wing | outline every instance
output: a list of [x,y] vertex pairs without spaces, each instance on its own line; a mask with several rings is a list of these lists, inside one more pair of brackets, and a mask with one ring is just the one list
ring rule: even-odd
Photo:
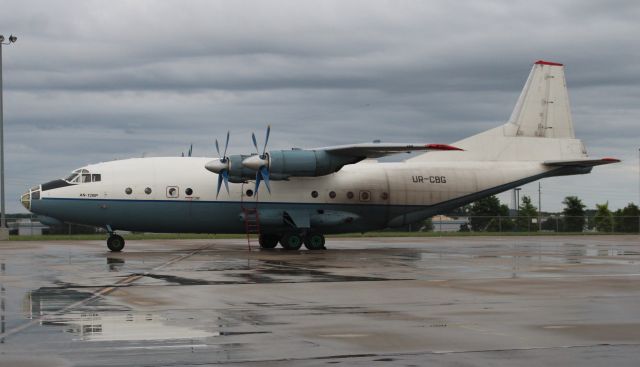
[[572,160],[568,160],[546,161],[542,163],[547,166],[560,167],[565,167],[569,166],[578,167],[589,167],[621,162],[619,161],[621,160],[613,158],[591,159],[586,158],[584,159]]
[[433,150],[442,151],[462,151],[462,149],[444,144],[414,144],[392,143],[362,143],[358,144],[353,144],[327,147],[311,149],[309,150],[319,151],[321,150],[333,155],[358,158],[364,159],[369,158],[377,158],[394,154],[403,153],[409,153],[415,151],[429,151]]

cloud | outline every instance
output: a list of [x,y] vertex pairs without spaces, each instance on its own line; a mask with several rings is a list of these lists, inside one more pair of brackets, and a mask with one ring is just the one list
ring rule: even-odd
[[27,1],[11,4],[11,11],[0,14],[3,31],[18,34],[19,41],[4,50],[5,113],[8,210],[21,210],[14,198],[31,185],[60,176],[85,163],[142,155],[178,155],[194,142],[196,154],[213,155],[213,140],[232,130],[232,153],[251,152],[250,131],[261,132],[269,122],[274,127],[271,148],[308,147],[383,139],[387,141],[452,142],[504,122],[508,118],[533,61],[543,58],[566,63],[576,130],[594,156],[614,155],[626,161],[615,168],[596,168],[586,181],[583,177],[548,180],[548,206],[558,210],[563,195],[576,194],[604,202],[607,197],[593,190],[604,185],[620,193],[610,202],[613,209],[635,199],[635,167],[638,135],[640,68],[636,36],[639,32],[640,6],[634,1],[617,1],[613,4],[594,1],[533,2],[415,1],[241,1],[110,1]]

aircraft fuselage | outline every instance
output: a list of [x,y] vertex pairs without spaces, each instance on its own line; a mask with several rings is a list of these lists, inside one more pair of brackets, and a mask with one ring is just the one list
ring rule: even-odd
[[443,211],[449,210],[488,195],[494,194],[536,179],[565,173],[534,162],[469,162],[379,163],[367,161],[356,165],[347,166],[337,173],[321,177],[301,178],[272,182],[272,194],[262,190],[256,196],[253,183],[231,184],[229,194],[223,192],[216,198],[216,175],[202,168],[210,158],[185,157],[164,157],[121,160],[85,166],[86,175],[99,175],[101,181],[93,182],[42,184],[38,199],[31,199],[30,211],[64,221],[130,231],[200,233],[244,233],[243,208],[258,208],[263,231],[278,233],[285,231],[292,223],[327,233],[361,232],[412,223]]

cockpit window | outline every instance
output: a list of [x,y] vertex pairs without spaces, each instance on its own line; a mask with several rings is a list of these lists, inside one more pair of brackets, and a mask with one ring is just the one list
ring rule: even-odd
[[78,174],[74,172],[75,173],[73,173],[65,179],[65,181],[70,182],[74,182],[74,180],[76,180],[78,176]]
[[66,181],[75,184],[80,183],[101,182],[101,174],[90,173],[87,169],[79,169],[74,171],[73,171],[71,175],[64,179]]

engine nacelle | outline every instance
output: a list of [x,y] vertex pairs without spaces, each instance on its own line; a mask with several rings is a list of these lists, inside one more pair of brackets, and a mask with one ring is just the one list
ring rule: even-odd
[[323,150],[313,151],[315,150],[280,150],[268,152],[269,164],[270,178],[279,177],[314,177],[328,175],[339,170],[346,164],[352,164],[358,162],[361,158],[344,156],[333,155]]
[[[272,151],[267,153],[267,160],[269,168],[269,179],[275,181],[282,180],[286,180],[290,177],[316,177],[331,174],[341,169],[344,165],[356,163],[363,158],[333,155],[321,150],[316,151],[312,150],[293,150],[286,150]],[[231,155],[229,158],[229,181],[233,183],[240,183],[255,179],[257,167],[253,168],[246,167],[242,162],[247,158],[252,157],[251,155]]]

